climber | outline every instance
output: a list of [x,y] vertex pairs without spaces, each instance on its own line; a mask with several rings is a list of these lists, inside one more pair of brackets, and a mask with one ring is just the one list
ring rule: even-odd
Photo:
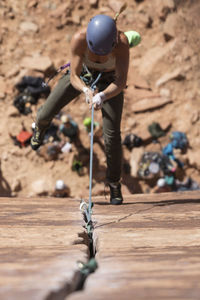
[[[107,167],[106,180],[110,188],[110,203],[115,205],[122,204],[123,200],[120,181],[121,177],[121,160],[122,156],[120,127],[124,98],[123,91],[126,87],[128,69],[129,65],[129,49],[134,43],[134,38],[136,46],[140,41],[140,37],[138,33],[133,31],[125,34],[117,28],[116,23],[119,12],[114,19],[106,15],[95,15],[89,22],[87,28],[80,29],[72,38],[70,48],[71,52],[70,67],[70,72],[66,72],[59,81],[57,85],[47,99],[43,106],[38,110],[34,135],[31,141],[31,145],[34,150],[37,150],[41,144],[46,130],[50,124],[54,116],[66,105],[83,92],[90,109],[93,104],[95,110],[101,110],[103,122],[103,133],[107,163]],[[94,94],[86,80],[81,79],[87,79],[88,70],[92,78],[96,79],[99,73],[102,73],[100,80],[96,84],[98,92]]]

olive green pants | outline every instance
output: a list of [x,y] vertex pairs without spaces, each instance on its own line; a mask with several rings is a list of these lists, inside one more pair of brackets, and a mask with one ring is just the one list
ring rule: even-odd
[[[107,163],[107,169],[106,180],[109,182],[116,182],[120,180],[121,174],[122,146],[121,148],[121,135],[120,126],[124,99],[123,92],[114,97],[104,102],[101,110],[102,111],[103,127],[103,133]],[[70,84],[70,75],[68,71],[66,74],[64,74],[43,105],[39,108],[36,121],[37,125],[40,129],[48,128],[51,122],[55,115],[59,113],[62,108],[69,103],[81,93]],[[105,73],[102,73],[102,75],[100,79],[96,85],[99,91],[104,90],[110,83],[114,81],[114,72]],[[99,73],[93,71],[93,78],[95,79]]]

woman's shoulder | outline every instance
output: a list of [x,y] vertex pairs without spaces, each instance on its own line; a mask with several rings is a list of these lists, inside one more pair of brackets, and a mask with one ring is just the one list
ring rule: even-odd
[[128,39],[127,38],[123,31],[118,31],[118,43],[119,45],[123,45],[129,47]]
[[73,34],[71,41],[71,47],[72,51],[78,49],[80,50],[86,47],[86,28],[83,28],[79,30]]
[[75,32],[73,36],[72,35],[72,40],[75,40],[81,42],[86,41],[86,28],[83,28]]
[[114,53],[119,55],[123,54],[128,53],[129,49],[129,45],[128,40],[126,36],[123,31],[118,31],[118,37],[116,46],[114,50]]

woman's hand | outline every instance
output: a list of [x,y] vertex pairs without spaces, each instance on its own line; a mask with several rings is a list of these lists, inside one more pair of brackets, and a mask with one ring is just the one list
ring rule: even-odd
[[93,96],[91,105],[90,106],[91,109],[92,105],[94,105],[94,109],[97,110],[101,109],[104,101],[105,99],[106,101],[106,97],[104,93],[102,92],[97,93],[95,96]]
[[85,99],[86,103],[90,105],[92,102],[93,96],[94,96],[93,92],[90,88],[86,87],[83,87],[83,91],[85,95]]

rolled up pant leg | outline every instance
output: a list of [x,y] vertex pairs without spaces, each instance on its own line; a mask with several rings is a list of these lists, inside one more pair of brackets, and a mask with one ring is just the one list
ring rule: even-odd
[[61,109],[81,93],[78,91],[71,85],[70,80],[70,74],[68,73],[62,76],[55,87],[50,94],[45,102],[39,109],[37,114],[36,121],[37,126],[41,129],[47,128],[50,124],[55,115],[58,114]]
[[121,176],[122,153],[121,136],[121,132],[120,128],[122,112],[123,108],[124,97],[123,92],[118,95],[110,99],[104,103],[102,108],[103,124],[103,132],[105,147],[106,156],[107,164],[107,169],[106,178],[108,182],[116,182],[120,180]]

